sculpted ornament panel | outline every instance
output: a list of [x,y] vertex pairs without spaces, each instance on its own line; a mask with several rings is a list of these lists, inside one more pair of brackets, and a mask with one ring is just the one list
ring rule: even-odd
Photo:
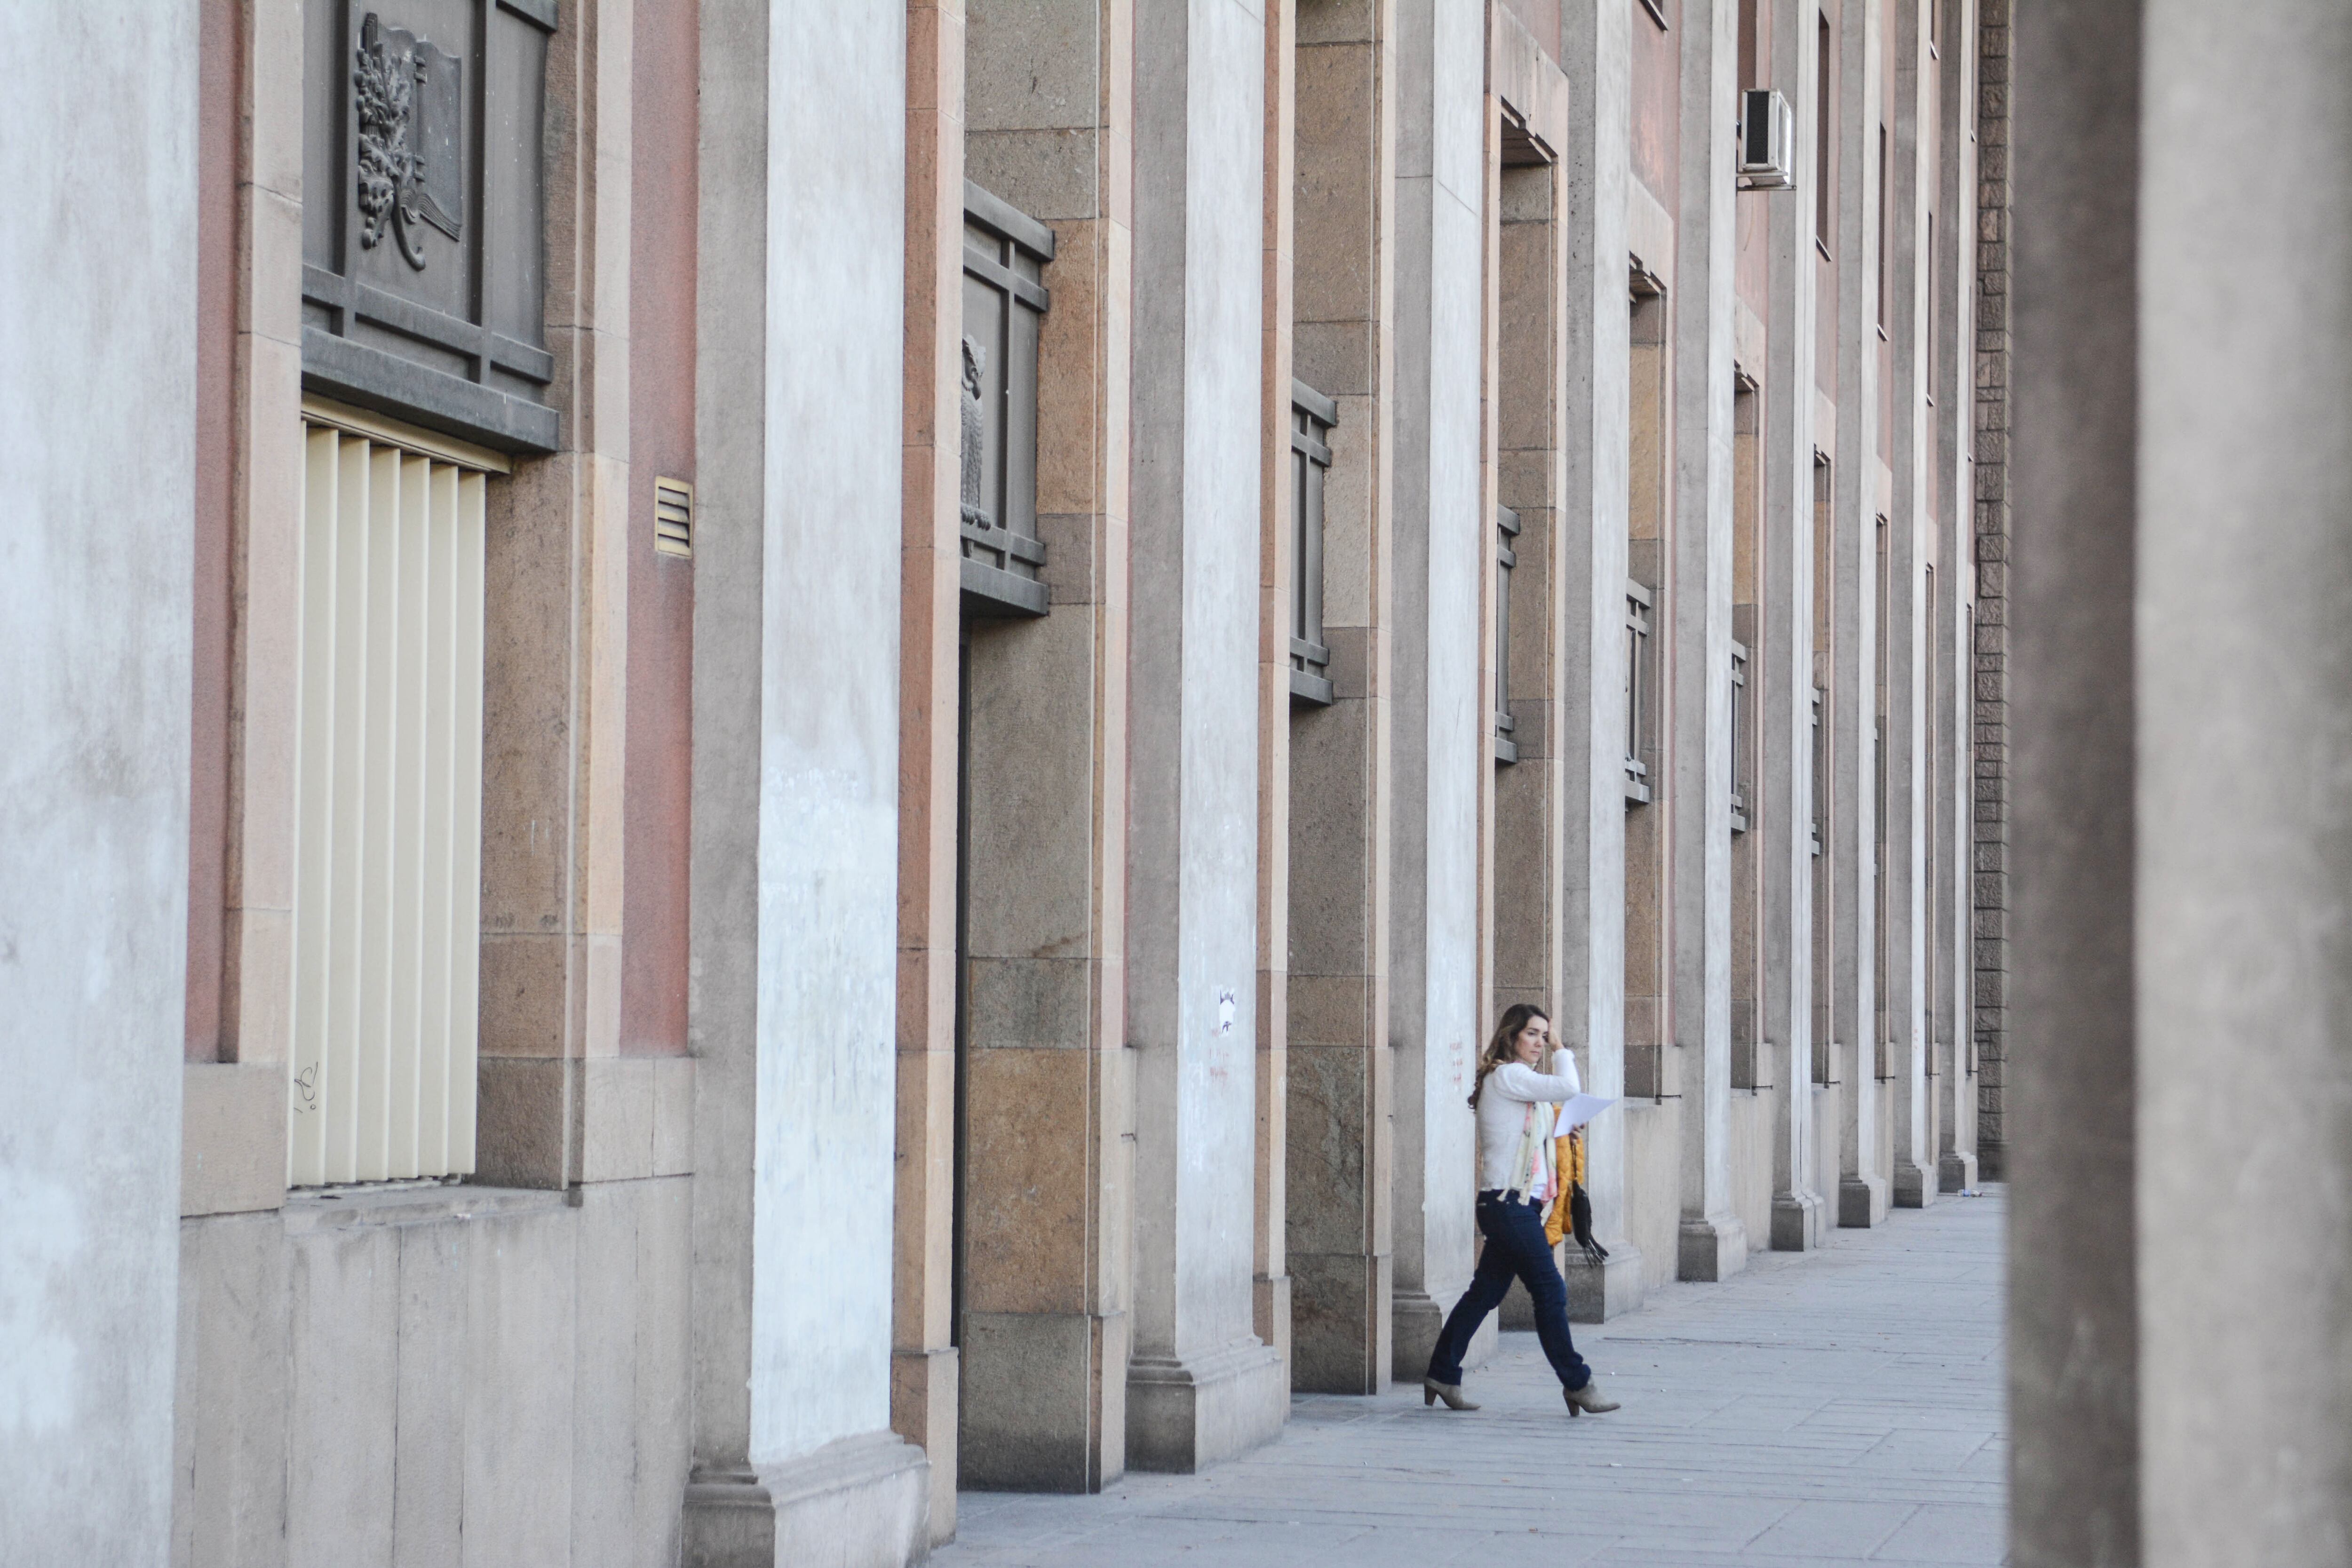
[[463,169],[460,141],[463,61],[409,32],[383,26],[373,11],[363,19],[352,76],[358,126],[355,159],[361,246],[373,249],[389,226],[405,260],[419,271],[427,266],[421,229],[427,223],[455,241],[462,237]]

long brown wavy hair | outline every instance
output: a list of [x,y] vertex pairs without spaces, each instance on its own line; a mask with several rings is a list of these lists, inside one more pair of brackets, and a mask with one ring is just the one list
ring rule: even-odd
[[1516,1039],[1532,1019],[1540,1018],[1550,1023],[1549,1013],[1531,1003],[1513,1004],[1502,1013],[1493,1035],[1479,1057],[1474,1088],[1467,1103],[1475,1110],[1487,1078],[1499,1067],[1516,1058]]

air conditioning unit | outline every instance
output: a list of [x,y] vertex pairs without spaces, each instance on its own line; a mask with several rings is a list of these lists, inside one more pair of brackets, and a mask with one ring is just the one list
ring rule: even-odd
[[1795,149],[1794,115],[1782,94],[1768,89],[1743,91],[1739,142],[1738,185],[1745,190],[1794,190]]

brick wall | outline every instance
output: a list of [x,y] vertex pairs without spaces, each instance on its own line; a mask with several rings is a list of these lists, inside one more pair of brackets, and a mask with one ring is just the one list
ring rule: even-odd
[[1979,1072],[1979,1150],[1982,1177],[1999,1179],[2004,1165],[2003,1089],[2006,1040],[2009,783],[2006,576],[2009,559],[2010,336],[2009,291],[2011,186],[2010,180],[2011,0],[1981,0],[1979,16],[1979,184],[1975,369],[1975,455],[1977,604],[1973,659],[1974,791],[1974,1037]]

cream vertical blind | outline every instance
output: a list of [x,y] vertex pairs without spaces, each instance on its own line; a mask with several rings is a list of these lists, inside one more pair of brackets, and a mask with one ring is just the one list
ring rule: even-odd
[[478,469],[372,436],[313,422],[307,425],[298,755],[294,1049],[289,1183],[301,1186],[458,1174],[474,1169],[479,907],[486,476]]

